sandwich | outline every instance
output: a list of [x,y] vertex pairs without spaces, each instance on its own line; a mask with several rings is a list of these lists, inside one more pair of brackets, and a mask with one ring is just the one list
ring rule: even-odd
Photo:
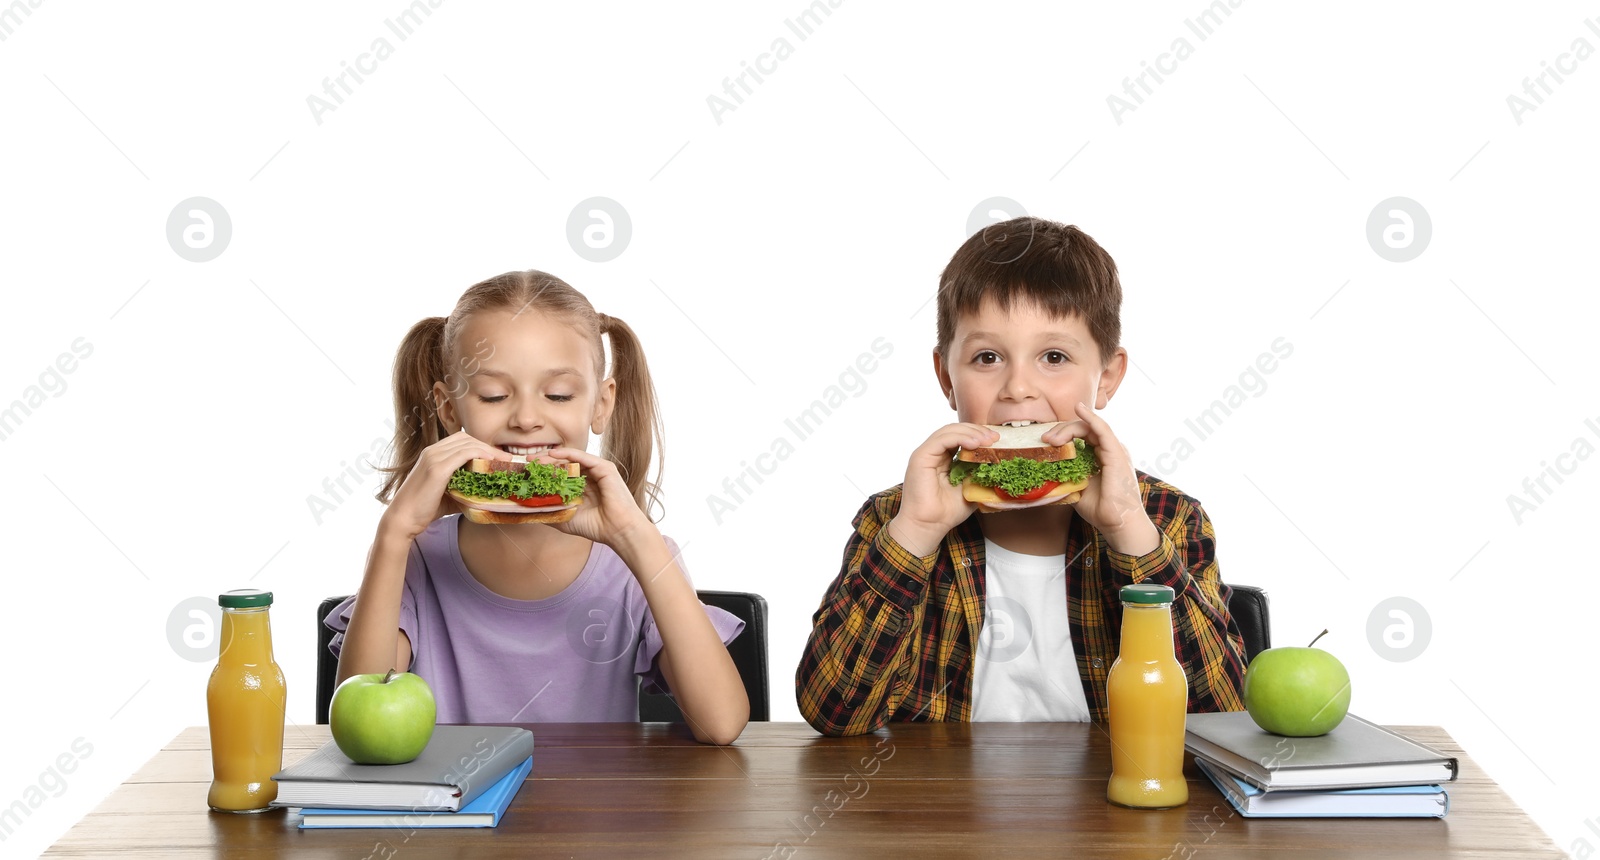
[[520,460],[493,460],[477,458],[452,474],[446,493],[463,508],[465,517],[472,522],[490,524],[559,523],[571,520],[576,514],[586,483],[577,463],[549,464]]
[[1054,504],[1077,502],[1090,477],[1100,470],[1093,448],[1080,438],[1061,445],[1046,445],[1041,437],[1058,423],[1013,422],[1002,425],[986,425],[1001,436],[992,446],[959,450],[950,472],[951,485],[961,484],[965,500],[977,504],[981,513],[1023,509]]

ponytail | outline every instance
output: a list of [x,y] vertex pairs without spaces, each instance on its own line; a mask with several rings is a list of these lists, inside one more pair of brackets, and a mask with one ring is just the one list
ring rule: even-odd
[[415,465],[423,450],[450,434],[438,418],[433,396],[434,382],[446,379],[444,347],[445,317],[430,317],[417,322],[404,337],[396,357],[393,372],[394,408],[394,432],[392,465],[378,468],[388,476],[375,497],[381,502],[388,503]]
[[[616,383],[616,401],[611,420],[603,436],[601,456],[615,463],[637,504],[648,514],[660,507],[660,481],[664,463],[664,445],[658,400],[641,345],[634,331],[621,319],[602,313],[597,315],[600,332],[611,340],[612,377]],[[649,474],[652,455],[658,456],[654,475]]]

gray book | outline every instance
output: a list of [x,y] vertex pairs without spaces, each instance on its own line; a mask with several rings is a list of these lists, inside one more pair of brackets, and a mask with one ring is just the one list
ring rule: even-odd
[[456,812],[530,757],[534,748],[534,735],[526,729],[501,726],[455,726],[438,725],[423,752],[412,762],[395,765],[363,765],[354,763],[331,741],[273,777],[279,788],[272,806],[353,809],[379,809]]
[[1333,790],[1368,787],[1439,784],[1455,780],[1459,769],[1458,760],[1421,743],[1351,714],[1327,735],[1307,738],[1284,737],[1261,730],[1245,711],[1187,715],[1186,747],[1192,752],[1268,792],[1280,790]]

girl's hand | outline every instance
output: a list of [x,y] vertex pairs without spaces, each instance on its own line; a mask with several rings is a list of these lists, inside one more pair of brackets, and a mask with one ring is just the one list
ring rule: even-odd
[[614,463],[581,450],[559,446],[547,452],[549,459],[578,463],[586,480],[585,490],[575,516],[569,522],[553,524],[555,529],[610,546],[620,552],[624,542],[640,534],[640,528],[654,529],[654,525],[635,501]]
[[449,514],[460,512],[462,508],[446,494],[448,483],[455,471],[474,458],[508,460],[513,456],[472,436],[462,430],[425,448],[380,519],[379,536],[388,535],[408,543],[419,535],[434,521]]
[[1062,424],[1048,431],[1043,437],[1045,444],[1060,445],[1080,436],[1093,446],[1100,465],[1100,472],[1090,478],[1078,501],[1073,506],[1077,514],[1102,533],[1113,550],[1132,556],[1142,556],[1160,546],[1160,535],[1145,509],[1140,487],[1129,453],[1104,420],[1089,406],[1080,402],[1075,406],[1079,420]]

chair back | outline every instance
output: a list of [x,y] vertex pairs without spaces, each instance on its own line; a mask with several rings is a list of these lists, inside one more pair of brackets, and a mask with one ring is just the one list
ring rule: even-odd
[[[767,603],[760,595],[752,593],[702,590],[697,592],[702,603],[725,610],[744,621],[745,629],[727,648],[745,686],[750,707],[750,721],[770,721],[769,672],[767,657]],[[645,692],[641,689],[639,697],[639,713],[641,722],[683,722],[684,717],[671,696]]]
[[323,621],[334,608],[349,597],[345,595],[326,598],[319,606],[317,612],[317,670],[316,693],[316,724],[327,724],[329,720],[329,708],[336,681],[338,659],[331,651],[329,646],[335,633]]
[[1245,644],[1246,652],[1246,666],[1260,652],[1271,647],[1269,606],[1266,592],[1258,587],[1229,584],[1232,592],[1229,602],[1229,610],[1237,625]]

